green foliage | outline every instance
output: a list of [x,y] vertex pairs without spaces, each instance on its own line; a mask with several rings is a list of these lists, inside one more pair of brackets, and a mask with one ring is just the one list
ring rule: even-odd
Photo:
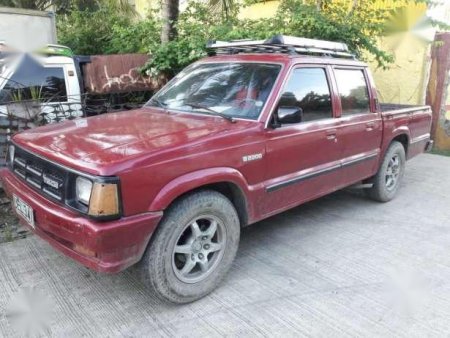
[[150,15],[144,20],[135,20],[135,17],[130,12],[125,9],[121,9],[123,0],[102,0],[99,7],[81,10],[76,8],[71,10],[65,15],[61,15],[57,16],[57,21],[58,39],[60,44],[70,47],[75,54],[82,54],[86,55],[99,54],[140,53],[147,53],[157,44],[159,44],[160,22]]
[[[225,5],[220,1],[210,2],[190,1],[186,10],[181,13],[176,24],[178,35],[174,40],[160,45],[160,36],[162,21],[155,12],[144,20],[137,21],[113,4],[121,0],[101,0],[102,7],[86,10],[73,9],[66,15],[58,16],[58,35],[61,43],[72,48],[76,54],[99,54],[143,52],[151,54],[151,59],[143,70],[153,76],[163,75],[170,77],[192,62],[206,55],[205,43],[209,40],[227,40],[248,38],[253,39],[265,39],[277,34],[281,34],[343,42],[347,43],[350,49],[359,59],[374,58],[380,66],[387,66],[394,58],[378,46],[378,37],[385,35],[386,24],[393,16],[392,8],[374,9],[371,5],[373,0],[362,0],[346,2],[327,0],[282,0],[278,9],[272,18],[253,20],[238,18],[239,8],[236,1],[231,1],[227,14],[211,13],[211,7],[213,3]],[[428,0],[410,0],[410,2],[419,2]]]
[[211,12],[215,15],[219,15],[223,16],[224,19],[230,19],[234,13],[235,10],[237,5],[236,6],[237,1],[235,0],[208,0],[208,5]]
[[160,43],[160,38],[161,22],[150,15],[145,20],[129,23],[124,25],[120,23],[114,24],[111,29],[111,35],[108,46],[104,51],[105,54],[121,53],[149,53],[150,50],[154,50]]
[[236,22],[236,13],[233,13],[233,18],[228,20],[224,20],[220,17],[212,16],[208,5],[197,2],[192,2],[185,11],[180,14],[177,24],[178,35],[175,39],[167,43],[154,45],[150,49],[151,59],[144,69],[152,76],[165,75],[163,76],[171,77],[189,64],[206,55],[206,42],[213,37],[218,36],[225,36],[227,32],[233,29],[233,23]]
[[282,0],[279,8],[274,17],[256,20],[246,20],[238,19],[236,13],[228,18],[211,16],[207,6],[197,2],[191,2],[186,11],[181,14],[177,23],[178,37],[169,43],[151,48],[152,58],[145,68],[153,75],[160,73],[171,76],[190,63],[200,57],[206,55],[205,42],[209,40],[227,40],[248,38],[253,39],[265,39],[277,34],[281,34],[343,42],[347,43],[352,52],[361,58],[367,54],[374,57],[382,67],[393,61],[392,56],[385,52],[377,46],[377,37],[381,35],[387,13],[381,11],[370,14],[377,17],[379,21],[369,20],[357,10],[349,14],[348,6],[334,6],[331,16],[327,11],[319,10],[314,3],[308,4],[301,0]]
[[75,54],[103,54],[111,48],[110,43],[113,37],[113,27],[117,26],[126,27],[131,24],[131,20],[125,16],[120,14],[108,7],[105,7],[92,12],[88,11],[73,10],[67,16],[59,17],[57,24],[59,43],[68,46],[73,50]]

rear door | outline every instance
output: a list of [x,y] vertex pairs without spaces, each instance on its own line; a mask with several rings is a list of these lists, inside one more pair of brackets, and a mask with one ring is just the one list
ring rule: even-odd
[[303,109],[303,117],[301,122],[285,124],[275,128],[269,126],[266,130],[266,155],[267,171],[265,185],[266,193],[264,203],[259,203],[262,213],[267,215],[284,210],[308,200],[336,189],[341,185],[339,169],[341,151],[338,132],[339,120],[334,116],[335,102],[333,86],[330,80],[330,66],[312,65],[295,67],[288,76],[284,87],[281,91],[277,106],[288,107],[294,106]]
[[382,124],[381,113],[377,111],[376,101],[371,88],[371,83],[369,75],[364,67],[350,67],[334,66],[333,71],[339,99],[339,111],[338,113],[340,122],[339,131],[340,136],[339,141],[342,148],[342,178],[345,184],[351,184],[365,178],[372,176],[377,170],[379,160],[382,137]]

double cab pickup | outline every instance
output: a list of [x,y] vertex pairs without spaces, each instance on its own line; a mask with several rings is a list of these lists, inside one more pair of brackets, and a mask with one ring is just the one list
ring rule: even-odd
[[347,186],[360,185],[374,201],[387,202],[397,194],[407,160],[430,148],[431,111],[429,107],[380,104],[372,77],[366,64],[355,59],[349,52],[345,44],[284,36],[277,36],[264,41],[215,42],[209,46],[212,55],[193,64],[182,71],[164,87],[141,109],[62,122],[15,134],[9,146],[7,167],[1,170],[3,185],[22,221],[30,226],[34,232],[60,251],[89,268],[103,272],[115,273],[135,265],[137,272],[159,297],[175,303],[191,302],[204,296],[216,288],[229,269],[237,252],[241,228]]

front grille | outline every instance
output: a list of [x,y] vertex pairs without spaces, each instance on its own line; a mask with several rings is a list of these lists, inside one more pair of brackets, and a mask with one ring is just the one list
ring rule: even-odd
[[68,173],[64,170],[48,161],[37,156],[27,152],[20,148],[16,147],[15,152],[14,160],[11,166],[14,173],[29,185],[35,189],[52,198],[59,201],[65,201],[65,194],[68,177]]

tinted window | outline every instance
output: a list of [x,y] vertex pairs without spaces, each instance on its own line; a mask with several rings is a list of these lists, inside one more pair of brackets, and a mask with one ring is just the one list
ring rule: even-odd
[[354,70],[336,69],[335,73],[338,89],[340,95],[342,107],[342,115],[348,115],[366,113],[370,113],[370,108],[368,90],[364,74],[362,70]]
[[28,56],[26,56],[0,92],[0,102],[3,103],[14,101],[33,100],[38,100],[44,102],[58,102],[67,101],[66,84],[65,86],[64,72],[62,67],[44,67],[32,58]]
[[273,64],[232,62],[230,63],[208,63],[198,64],[188,68],[181,73],[149,101],[147,105],[161,105],[167,108],[185,111],[193,111],[199,113],[210,113],[214,111],[231,116],[252,119],[257,119],[270,93],[279,73],[281,66]]
[[302,121],[312,121],[332,117],[332,108],[330,92],[325,69],[321,68],[300,68],[293,71],[280,99],[279,107],[297,107],[303,109],[303,116]]

